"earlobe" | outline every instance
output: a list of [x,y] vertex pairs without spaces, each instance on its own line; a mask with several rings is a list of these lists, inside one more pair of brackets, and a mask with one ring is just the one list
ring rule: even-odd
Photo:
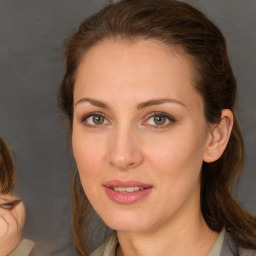
[[232,111],[228,109],[223,109],[221,115],[221,119],[220,123],[216,124],[211,124],[209,137],[209,141],[207,142],[206,149],[204,155],[203,161],[208,163],[213,162],[219,159],[223,153],[228,143],[232,129],[233,125],[233,115]]

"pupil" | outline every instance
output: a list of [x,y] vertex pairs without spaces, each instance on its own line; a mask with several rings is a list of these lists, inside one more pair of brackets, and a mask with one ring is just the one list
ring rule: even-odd
[[165,117],[158,116],[154,118],[154,122],[158,125],[161,125],[165,123],[166,119]]
[[102,124],[104,121],[103,117],[99,116],[94,116],[93,118],[93,122],[96,124]]

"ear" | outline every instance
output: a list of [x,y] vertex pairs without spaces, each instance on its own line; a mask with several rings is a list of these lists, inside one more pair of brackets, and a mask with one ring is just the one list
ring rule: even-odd
[[213,162],[219,159],[223,153],[228,143],[232,129],[233,125],[233,115],[232,111],[228,109],[223,109],[221,115],[221,121],[217,124],[210,124],[210,130],[205,152],[204,154],[203,161],[208,163]]

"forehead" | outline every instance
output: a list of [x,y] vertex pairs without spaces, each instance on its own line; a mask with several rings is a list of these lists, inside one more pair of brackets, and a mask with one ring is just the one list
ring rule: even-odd
[[108,97],[112,93],[117,93],[121,96],[138,98],[143,97],[142,102],[146,96],[152,98],[152,94],[156,97],[175,97],[186,101],[190,99],[185,99],[189,92],[191,96],[199,97],[194,87],[194,70],[191,62],[189,56],[185,54],[182,50],[175,47],[169,46],[161,42],[154,40],[142,40],[135,41],[119,40],[107,40],[91,48],[84,56],[78,68],[75,85],[74,98],[75,102],[80,94],[88,93],[90,97],[99,97],[103,99]]
[[[87,51],[82,58],[79,66],[78,67],[78,71],[82,69],[89,64],[86,68],[94,67],[94,64],[105,69],[101,70],[104,71],[108,69],[108,65],[113,65],[117,64],[119,69],[121,66],[119,65],[126,65],[126,71],[129,71],[129,67],[136,68],[138,71],[138,68],[144,69],[156,65],[162,64],[162,67],[163,71],[168,71],[165,73],[170,73],[169,65],[171,60],[178,60],[188,70],[190,75],[194,77],[194,73],[193,66],[191,63],[192,57],[185,53],[185,52],[180,46],[176,46],[168,45],[158,40],[152,39],[135,39],[131,40],[125,39],[112,39],[110,38],[98,43]],[[166,70],[163,69],[164,65],[166,68]]]

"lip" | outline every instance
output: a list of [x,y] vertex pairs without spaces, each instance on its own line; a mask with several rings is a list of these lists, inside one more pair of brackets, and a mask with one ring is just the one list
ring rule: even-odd
[[[106,194],[110,199],[116,203],[121,204],[131,204],[143,199],[144,198],[151,193],[153,189],[152,185],[133,180],[125,181],[116,180],[112,180],[103,184]],[[144,189],[142,190],[137,190],[133,192],[123,192],[115,191],[113,188],[116,187],[122,188],[135,187],[139,187]]]

